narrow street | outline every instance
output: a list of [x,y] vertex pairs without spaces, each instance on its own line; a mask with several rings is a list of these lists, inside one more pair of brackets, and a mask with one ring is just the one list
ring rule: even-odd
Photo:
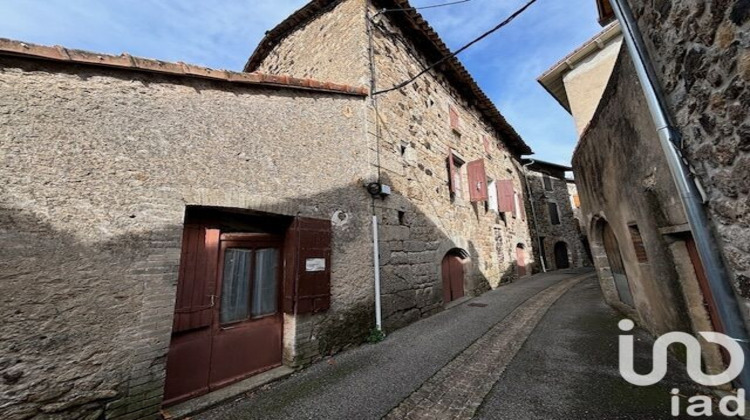
[[[200,419],[347,419],[458,418],[519,419],[546,418],[653,419],[669,417],[670,388],[679,388],[682,395],[689,396],[699,392],[680,368],[671,363],[669,375],[656,386],[641,388],[629,384],[620,377],[617,367],[617,313],[605,304],[593,272],[579,269],[538,275],[505,286],[395,332],[380,344],[362,346],[327,359],[278,382],[194,417]],[[650,369],[652,339],[643,331],[636,331],[636,368]]]

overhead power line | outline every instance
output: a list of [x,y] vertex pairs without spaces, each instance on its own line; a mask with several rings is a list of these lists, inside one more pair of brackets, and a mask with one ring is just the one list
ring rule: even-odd
[[403,8],[383,9],[378,12],[378,14],[382,13],[386,13],[400,11],[407,11],[427,9],[436,8],[464,3],[471,1],[472,0],[460,0],[446,3],[417,7]]
[[524,6],[517,10],[500,23],[494,27],[450,54],[440,59],[434,63],[420,71],[419,73],[409,79],[390,88],[374,92],[373,96],[400,89],[410,84],[423,75],[442,63],[454,57],[508,24],[525,11],[538,0],[529,0]]

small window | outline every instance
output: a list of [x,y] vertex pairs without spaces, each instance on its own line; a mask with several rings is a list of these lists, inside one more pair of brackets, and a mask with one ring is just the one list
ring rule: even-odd
[[255,262],[252,295],[251,316],[255,318],[266,316],[277,312],[277,291],[278,253],[277,249],[270,248],[258,249],[255,253]]
[[488,211],[493,211],[498,212],[499,207],[498,206],[498,195],[496,182],[492,179],[488,179],[488,184],[487,182],[488,190],[488,199],[486,203]]
[[634,224],[629,226],[629,231],[634,248],[637,259],[639,263],[647,263],[648,259],[644,244],[638,227],[636,224]]
[[403,156],[404,156],[406,152],[408,147],[408,143],[404,142],[401,142],[400,147],[400,155]]
[[405,225],[405,212],[403,211],[398,211],[397,215],[398,219],[399,225]]
[[239,248],[228,248],[224,253],[224,259],[221,290],[220,323],[225,324],[243,321],[251,318],[258,318],[277,313],[278,309],[278,250],[274,248],[251,249]]
[[450,159],[449,178],[451,195],[453,199],[460,199],[464,197],[463,180],[464,176],[463,175],[465,162],[451,153]]
[[549,202],[548,205],[549,212],[550,218],[550,223],[553,225],[559,225],[560,223],[560,219],[557,204],[553,202]]
[[553,191],[552,181],[550,177],[549,176],[545,174],[543,177],[544,189],[547,191]]
[[450,127],[454,132],[459,133],[460,133],[460,118],[457,110],[453,105],[449,105],[449,113]]
[[244,320],[248,318],[249,314],[250,276],[250,268],[253,254],[253,250],[247,249],[232,248],[225,251],[221,298],[221,305],[220,322],[223,324],[235,322]]

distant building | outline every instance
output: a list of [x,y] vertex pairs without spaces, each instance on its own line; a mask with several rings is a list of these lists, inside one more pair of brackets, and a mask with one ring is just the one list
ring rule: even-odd
[[535,244],[535,252],[541,255],[541,261],[537,265],[537,269],[541,269],[541,262],[547,271],[576,267],[591,266],[590,260],[586,252],[578,220],[575,217],[572,199],[569,192],[568,181],[565,177],[565,173],[572,170],[572,167],[531,159],[524,159],[523,162],[528,169],[526,173],[529,201],[530,226]]

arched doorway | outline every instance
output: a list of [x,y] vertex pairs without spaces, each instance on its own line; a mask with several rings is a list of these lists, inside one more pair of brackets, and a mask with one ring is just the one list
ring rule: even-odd
[[450,250],[444,257],[441,264],[442,279],[443,287],[444,303],[451,302],[464,296],[464,257],[460,250]]
[[523,277],[527,275],[527,271],[525,257],[525,250],[524,245],[519,243],[516,247],[516,261],[518,277]]
[[567,244],[562,241],[558,241],[554,246],[554,252],[556,268],[561,269],[569,268],[570,266],[568,252]]
[[614,279],[615,286],[619,296],[620,301],[634,308],[634,303],[632,293],[630,289],[629,282],[626,274],[617,239],[609,224],[602,221],[602,239],[605,251],[612,275]]

